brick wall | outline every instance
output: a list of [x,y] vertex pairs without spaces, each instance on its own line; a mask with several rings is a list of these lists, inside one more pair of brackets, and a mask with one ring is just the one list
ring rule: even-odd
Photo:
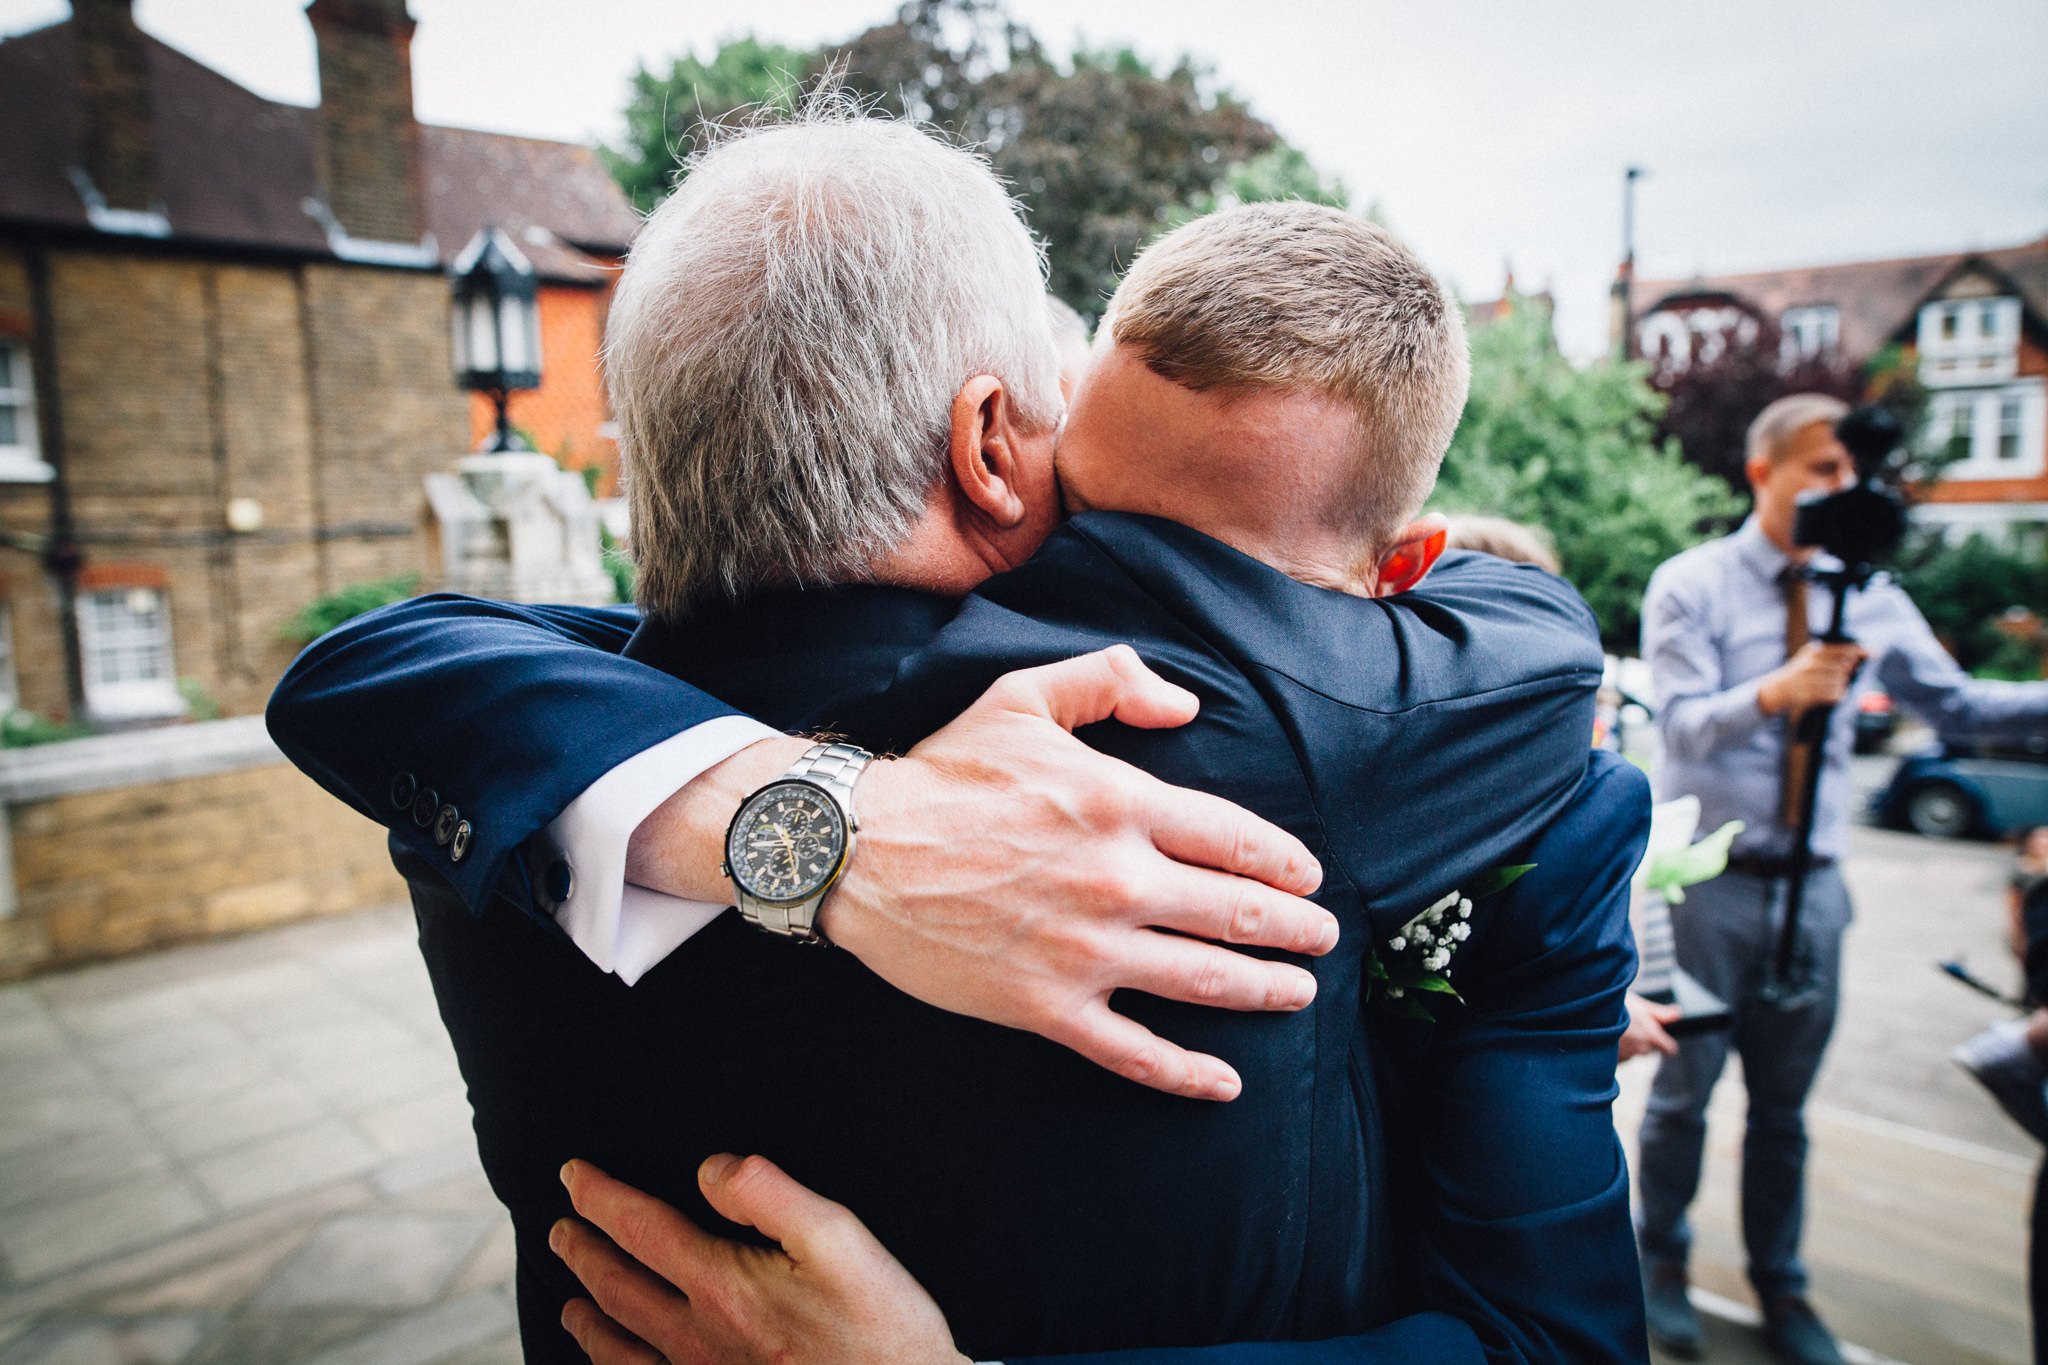
[[352,237],[413,243],[421,236],[421,172],[418,127],[413,118],[410,45],[415,26],[407,15],[405,0],[316,0],[307,10],[316,38],[321,97],[318,118],[322,186],[336,219]]
[[[0,920],[0,980],[165,944],[403,900],[405,888],[388,860],[382,830],[324,793],[272,751],[242,757],[229,770],[108,786],[13,802],[5,808],[17,892],[14,914]],[[189,751],[223,731],[245,748],[253,721],[229,721],[170,732]],[[83,741],[5,756],[61,763],[57,750],[137,742],[123,737]]]
[[[543,284],[537,297],[543,357],[541,388],[511,395],[508,413],[513,424],[530,435],[540,450],[557,457],[569,468],[596,466],[600,471],[599,496],[612,496],[617,490],[617,442],[598,430],[612,419],[598,363],[610,289]],[[496,428],[495,406],[483,394],[472,395],[470,418],[472,446],[479,444]]]
[[[69,483],[88,561],[144,562],[161,569],[168,583],[177,671],[200,682],[230,715],[257,712],[295,649],[279,629],[306,601],[350,582],[430,571],[422,476],[449,466],[464,448],[468,403],[449,371],[446,284],[440,274],[329,264],[238,264],[122,251],[52,251],[49,261]],[[0,588],[11,610],[22,703],[45,714],[62,714],[67,703],[54,587],[32,552],[0,547]],[[48,528],[49,491],[41,486],[0,484],[0,527],[39,534]],[[0,243],[0,324],[26,328],[30,312],[24,256]],[[262,503],[264,528],[251,536],[224,535],[226,504],[242,496]]]

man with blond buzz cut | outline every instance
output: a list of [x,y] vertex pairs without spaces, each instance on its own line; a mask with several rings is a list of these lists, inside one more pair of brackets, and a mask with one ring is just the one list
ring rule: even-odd
[[[566,1202],[556,1168],[585,1156],[711,1224],[694,1170],[718,1150],[762,1151],[869,1220],[979,1356],[1344,1337],[1366,1358],[1639,1360],[1624,1170],[1605,1111],[1628,971],[1625,890],[1648,810],[1639,777],[1586,753],[1600,656],[1589,613],[1565,584],[1524,565],[1442,554],[1441,523],[1418,514],[1462,403],[1467,365],[1457,307],[1409,250],[1370,223],[1306,204],[1219,213],[1167,237],[1146,308],[1121,295],[1065,425],[1060,458],[1077,516],[1057,527],[1053,423],[1033,397],[1057,386],[1037,256],[980,160],[899,125],[811,117],[728,141],[699,160],[628,260],[609,339],[640,561],[658,568],[624,661],[529,639],[565,613],[520,628],[446,601],[410,611],[468,623],[437,658],[375,619],[308,653],[281,688],[271,722],[301,762],[361,798],[389,756],[361,752],[391,675],[428,670],[449,694],[515,698],[493,724],[576,736],[618,722],[577,695],[593,667],[669,675],[791,730],[836,734],[721,812],[737,916],[712,905],[629,989],[513,914],[469,915],[422,856],[406,858],[435,987],[469,1085],[486,1166],[520,1233],[522,1314],[531,1359],[573,1358],[544,1326],[577,1289],[543,1241]],[[980,899],[936,907],[906,884],[905,933],[967,945],[939,990],[869,969],[889,945],[824,905],[869,773],[971,704],[1121,644],[1167,680],[1087,735],[1110,759],[1261,815],[1330,870],[1315,899],[1340,932],[1315,955],[1216,953],[1177,1000],[1182,955],[1254,933],[1275,903],[1246,899],[1224,918],[1165,915],[1134,941],[1115,1005],[1090,993],[1095,953],[1057,909],[987,938]],[[1421,1030],[1366,1008],[1369,964],[1419,912],[1535,849],[1541,866],[1458,932],[1466,1008]],[[988,1027],[977,996],[1017,979],[1101,1036],[1174,1040],[1243,1079],[1226,1104],[1139,1088],[1032,1032]],[[932,854],[983,868],[992,895],[1043,855],[993,814]],[[644,944],[675,910],[635,901],[578,946]],[[407,716],[417,758],[489,768],[429,716]],[[1005,767],[1029,756],[985,726],[953,761]],[[1067,944],[1081,991],[1025,952],[1036,940]],[[1080,808],[1082,825],[1120,821],[1121,800]],[[1211,873],[1156,871],[1194,897]],[[820,928],[850,953],[801,948]]]
[[1846,626],[1855,644],[1825,644],[1811,637],[1827,621],[1828,592],[1804,573],[1817,554],[1792,540],[1798,499],[1843,489],[1857,477],[1853,461],[1835,431],[1848,406],[1823,394],[1784,397],[1761,410],[1749,429],[1745,470],[1756,505],[1735,533],[1678,555],[1653,573],[1643,607],[1643,655],[1651,667],[1663,754],[1655,777],[1659,799],[1698,796],[1703,829],[1742,820],[1725,875],[1693,889],[1671,912],[1678,964],[1732,1006],[1733,1029],[1689,1036],[1660,1065],[1640,1133],[1638,1218],[1651,1337],[1681,1358],[1698,1358],[1704,1337],[1687,1294],[1688,1210],[1699,1184],[1707,1102],[1731,1048],[1740,1055],[1748,1102],[1740,1206],[1749,1275],[1763,1308],[1765,1336],[1779,1358],[1800,1365],[1836,1365],[1840,1350],[1806,1298],[1807,1274],[1800,1256],[1806,1146],[1802,1112],[1836,1016],[1842,937],[1853,912],[1838,862],[1846,851],[1855,706],[1837,706],[1826,742],[1800,932],[1818,989],[1792,1009],[1755,998],[1777,940],[1798,819],[1798,754],[1786,741],[1806,708],[1840,703],[1861,681],[1876,684],[1946,735],[2025,735],[2048,725],[2048,685],[1974,681],[1946,653],[1905,591],[1885,578],[1850,596]]

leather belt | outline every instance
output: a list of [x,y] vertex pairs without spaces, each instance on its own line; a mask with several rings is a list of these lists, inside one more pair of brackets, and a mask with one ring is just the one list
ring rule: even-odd
[[[1788,879],[1792,871],[1792,859],[1788,856],[1744,854],[1731,854],[1727,864],[1728,870],[1764,880]],[[1837,860],[1831,856],[1814,855],[1809,864],[1809,871],[1818,871],[1831,868]]]

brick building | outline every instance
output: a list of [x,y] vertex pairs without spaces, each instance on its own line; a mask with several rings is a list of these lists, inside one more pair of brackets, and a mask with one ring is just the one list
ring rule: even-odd
[[75,0],[70,20],[0,42],[0,704],[116,725],[182,715],[178,679],[194,680],[233,715],[257,711],[293,649],[279,629],[307,601],[351,583],[416,571],[431,580],[422,478],[473,446],[486,425],[482,407],[452,381],[446,267],[486,221],[505,229],[539,273],[545,387],[514,398],[513,418],[544,450],[610,471],[613,461],[595,356],[611,279],[638,217],[586,147],[418,124],[411,102],[411,21],[403,0],[314,0],[307,6],[320,66],[321,104],[312,110],[265,100],[139,30],[127,0]]
[[1916,521],[1956,537],[1980,531],[2011,544],[2037,549],[2048,547],[2048,236],[2034,242],[2003,249],[1680,280],[1637,282],[1634,297],[1644,303],[1633,324],[1638,354],[1670,369],[1713,358],[1731,340],[1754,341],[1767,325],[1777,332],[1786,362],[1827,352],[1857,364],[1896,344],[1929,393],[1926,439],[1954,456],[1914,512]]

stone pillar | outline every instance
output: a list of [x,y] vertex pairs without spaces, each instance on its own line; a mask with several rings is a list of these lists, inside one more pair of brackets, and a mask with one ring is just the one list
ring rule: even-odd
[[455,472],[429,474],[425,481],[430,510],[437,522],[443,559],[443,586],[450,591],[508,600],[600,604],[614,600],[613,583],[603,564],[597,507],[581,474],[562,470],[551,457],[531,451],[470,455],[459,462]]

